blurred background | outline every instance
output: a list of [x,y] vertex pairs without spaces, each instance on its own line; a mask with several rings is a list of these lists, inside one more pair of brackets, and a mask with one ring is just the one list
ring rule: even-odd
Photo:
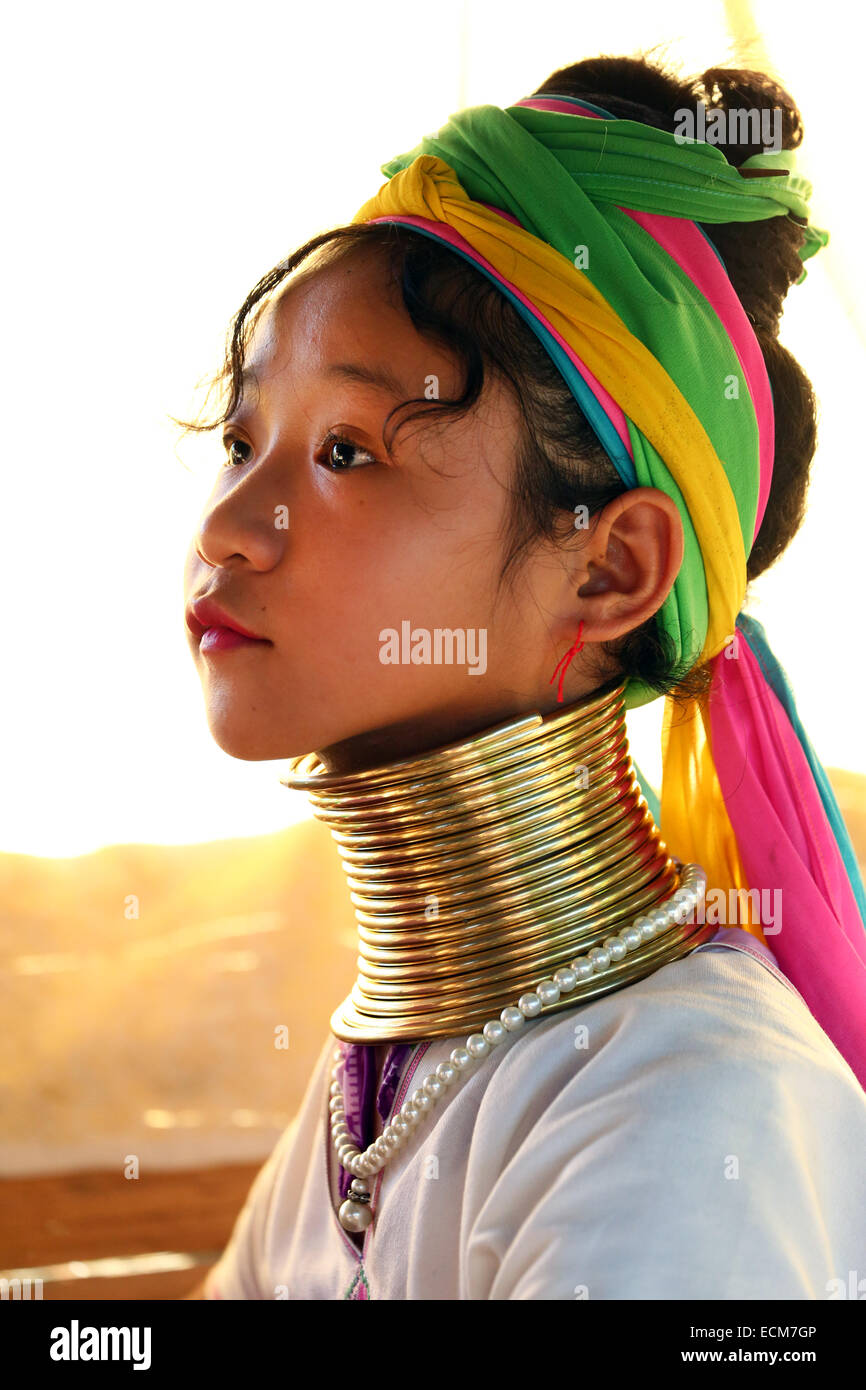
[[[814,182],[813,221],[832,236],[788,298],[781,335],[811,378],[822,408],[807,520],[786,555],[757,585],[751,602],[793,684],[803,722],[829,772],[862,860],[866,857],[866,723],[856,721],[862,657],[864,463],[859,434],[866,320],[866,279],[859,243],[863,197],[852,176],[850,132],[859,128],[858,90],[838,76],[839,45],[858,52],[864,19],[835,0],[814,15],[787,0],[652,6],[624,0],[595,14],[552,0],[535,0],[531,12],[492,0],[439,0],[434,10],[389,2],[311,10],[253,0],[244,6],[160,0],[133,10],[86,2],[10,8],[5,17],[6,203],[3,262],[5,423],[4,587],[0,839],[0,1002],[6,1042],[0,1067],[0,1273],[42,1276],[45,1296],[175,1298],[218,1256],[255,1172],[298,1107],[332,1013],[355,979],[355,922],[335,847],[300,795],[280,786],[285,764],[236,762],[213,743],[184,630],[183,558],[222,457],[218,435],[182,438],[168,417],[195,415],[208,377],[220,364],[229,320],[259,276],[309,236],[349,218],[384,181],[379,166],[466,105],[510,103],[530,94],[555,68],[586,57],[653,49],[688,75],[712,65],[748,65],[774,74],[800,104],[807,136],[796,167]],[[644,772],[658,784],[661,701],[628,717],[633,749]],[[274,1049],[276,1027],[288,1028],[289,1047]],[[133,1155],[140,1177],[124,1176]]]

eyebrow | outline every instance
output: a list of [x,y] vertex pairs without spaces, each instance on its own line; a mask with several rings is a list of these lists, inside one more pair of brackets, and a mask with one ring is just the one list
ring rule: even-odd
[[[337,378],[347,381],[373,386],[403,400],[407,395],[404,383],[384,364],[373,365],[351,362],[330,363],[320,374],[327,378]],[[243,398],[249,385],[260,385],[256,372],[251,368],[244,368],[241,374],[240,383],[241,400]]]
[[348,362],[331,363],[322,375],[374,386],[402,399],[406,398],[407,394],[404,383],[385,365],[371,365]]

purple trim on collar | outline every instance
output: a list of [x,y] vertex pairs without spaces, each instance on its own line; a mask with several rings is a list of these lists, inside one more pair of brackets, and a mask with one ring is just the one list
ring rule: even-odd
[[[342,1080],[346,1122],[353,1142],[363,1150],[372,1142],[374,1127],[374,1093],[376,1109],[383,1122],[389,1116],[405,1063],[412,1050],[412,1044],[393,1044],[386,1055],[381,1084],[376,1095],[376,1044],[343,1043]],[[347,1197],[353,1175],[339,1164],[339,1191],[342,1200]]]

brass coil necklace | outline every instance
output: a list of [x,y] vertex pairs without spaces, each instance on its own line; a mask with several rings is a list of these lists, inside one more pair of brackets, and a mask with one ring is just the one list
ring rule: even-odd
[[[342,1041],[371,1043],[448,1037],[480,1025],[579,954],[592,953],[595,968],[566,995],[543,1006],[545,1016],[615,990],[690,952],[716,930],[659,911],[680,887],[682,864],[670,857],[635,778],[626,735],[623,683],[549,714],[532,713],[420,755],[346,775],[325,775],[315,753],[293,759],[282,785],[306,791],[316,816],[329,826],[343,862],[358,927],[358,974],[351,994],[331,1015],[331,1030]],[[603,944],[640,915],[656,913],[659,932],[617,960]]]

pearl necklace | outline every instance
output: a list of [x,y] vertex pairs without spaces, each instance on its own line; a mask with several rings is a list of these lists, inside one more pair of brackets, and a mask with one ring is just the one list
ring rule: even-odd
[[[681,885],[664,905],[637,917],[632,923],[542,981],[501,1012],[498,1018],[486,1022],[480,1032],[470,1033],[464,1046],[455,1048],[411,1096],[378,1139],[363,1152],[352,1142],[346,1119],[340,1072],[343,1050],[335,1049],[330,1091],[331,1137],[339,1164],[355,1175],[347,1198],[339,1208],[338,1217],[343,1228],[350,1232],[363,1232],[373,1221],[370,1190],[366,1179],[376,1174],[402,1149],[425,1115],[429,1115],[442,1094],[465,1078],[474,1063],[484,1058],[509,1035],[520,1030],[527,1019],[535,1018],[594,974],[602,974],[636,947],[688,923],[706,892],[706,874],[700,866],[690,863],[682,872]],[[707,937],[706,930],[693,934],[694,946]]]

